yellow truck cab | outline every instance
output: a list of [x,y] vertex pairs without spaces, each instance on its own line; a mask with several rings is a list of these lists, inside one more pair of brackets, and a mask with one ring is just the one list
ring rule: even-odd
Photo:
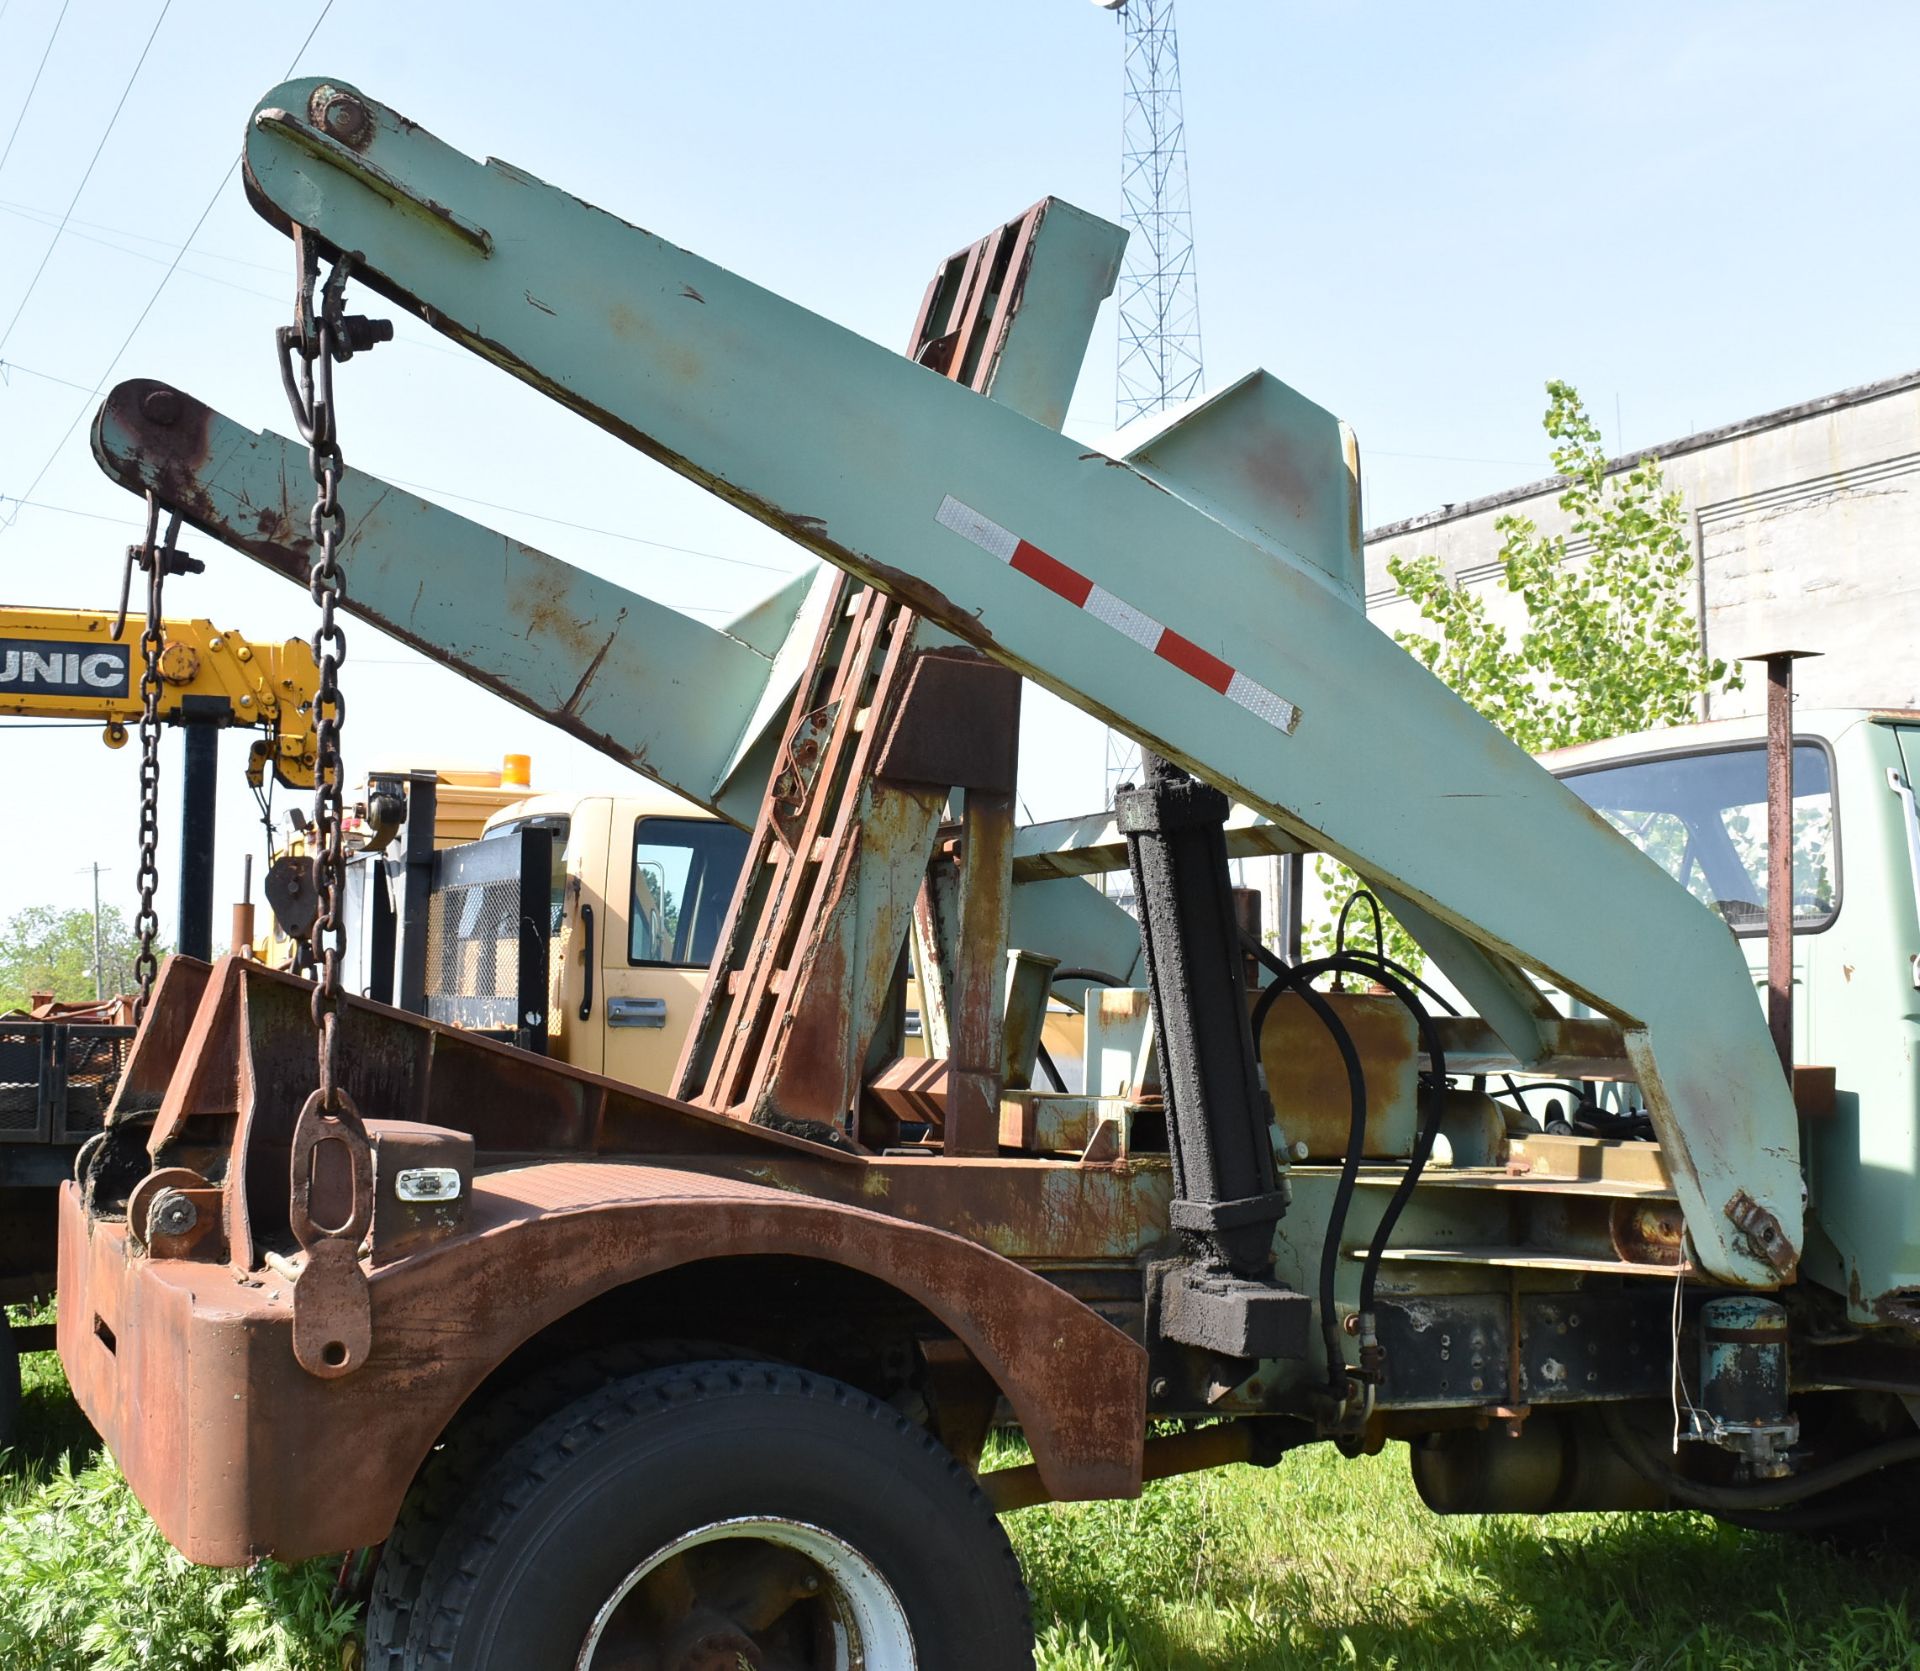
[[628,794],[601,796],[536,795],[495,813],[485,824],[488,838],[534,827],[552,831],[555,938],[548,1029],[549,1054],[580,1067],[648,1088],[667,1086],[695,1011],[746,850],[747,834],[663,789],[640,782]]

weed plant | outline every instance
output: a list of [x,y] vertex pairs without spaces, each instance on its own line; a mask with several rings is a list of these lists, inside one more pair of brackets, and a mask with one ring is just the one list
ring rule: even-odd
[[[146,1515],[75,1404],[53,1354],[26,1356],[18,1444],[0,1478],[0,1667],[20,1671],[342,1671],[344,1650],[357,1631],[356,1609],[330,1601],[337,1562],[312,1562],[288,1568],[267,1561],[242,1569],[197,1568],[171,1549]],[[15,1311],[16,1320],[40,1320],[40,1316]]]

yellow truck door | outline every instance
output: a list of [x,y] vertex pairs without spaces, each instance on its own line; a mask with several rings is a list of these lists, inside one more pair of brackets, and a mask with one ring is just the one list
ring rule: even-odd
[[602,1069],[607,1075],[647,1089],[666,1090],[696,1008],[730,905],[747,845],[747,832],[707,817],[639,814],[623,819],[616,811],[609,834],[605,899],[607,923],[599,960],[604,1009],[605,1052]]

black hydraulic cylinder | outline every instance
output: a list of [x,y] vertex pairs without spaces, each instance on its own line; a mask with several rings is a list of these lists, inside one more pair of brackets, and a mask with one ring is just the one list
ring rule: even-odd
[[1171,1222],[1210,1264],[1240,1279],[1263,1280],[1271,1274],[1273,1227],[1284,1211],[1286,1196],[1278,1185],[1270,1129],[1270,1109],[1256,1072],[1238,927],[1224,840],[1228,798],[1164,759],[1148,754],[1144,786],[1124,789],[1115,798],[1119,828],[1126,836],[1149,976],[1174,1179]]
[[[217,720],[197,720],[189,713],[183,715],[184,764],[179,829],[180,856],[177,945],[182,954],[203,960],[211,959],[214,899],[215,827],[219,732]],[[225,718],[225,704],[220,702],[221,718]]]

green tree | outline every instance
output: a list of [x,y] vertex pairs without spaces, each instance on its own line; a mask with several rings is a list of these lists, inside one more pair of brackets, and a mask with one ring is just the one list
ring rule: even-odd
[[[1546,385],[1549,403],[1544,419],[1554,471],[1566,481],[1557,503],[1568,519],[1567,532],[1548,535],[1528,516],[1510,512],[1497,520],[1500,590],[1519,599],[1526,621],[1516,638],[1489,616],[1486,596],[1453,581],[1435,555],[1392,559],[1387,567],[1401,594],[1414,603],[1427,630],[1397,632],[1395,640],[1524,749],[1533,753],[1692,720],[1702,692],[1741,688],[1739,671],[1704,653],[1694,612],[1692,548],[1680,494],[1667,487],[1656,459],[1610,476],[1601,436],[1572,384],[1555,380]],[[1361,883],[1347,868],[1320,858],[1316,871],[1334,909]],[[1418,968],[1416,945],[1389,920],[1388,953]],[[1332,945],[1331,919],[1310,936],[1316,948]]]
[[[51,992],[58,1000],[90,1000],[94,995],[94,924],[92,911],[82,908],[64,910],[41,904],[15,913],[0,930],[0,1013],[27,1007],[32,993]],[[103,907],[101,915],[102,966],[107,997],[128,990],[139,945],[122,913],[115,907]]]
[[1601,437],[1572,385],[1553,380],[1545,420],[1554,468],[1568,483],[1557,501],[1569,521],[1569,532],[1544,536],[1531,518],[1512,512],[1497,519],[1501,590],[1520,598],[1527,621],[1516,642],[1487,615],[1485,598],[1451,581],[1434,555],[1391,560],[1388,572],[1433,632],[1398,632],[1395,639],[1529,753],[1690,721],[1703,691],[1740,689],[1739,671],[1705,655],[1694,614],[1692,549],[1680,494],[1666,487],[1658,461],[1649,458],[1610,478]]

